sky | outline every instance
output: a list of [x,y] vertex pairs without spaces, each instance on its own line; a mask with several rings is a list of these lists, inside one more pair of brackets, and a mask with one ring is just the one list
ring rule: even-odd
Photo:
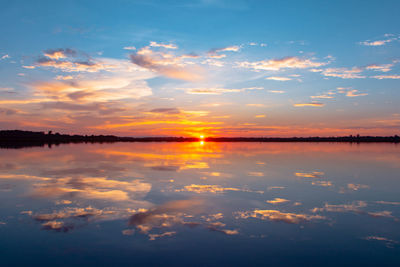
[[127,136],[283,136],[393,135],[400,132],[400,21],[398,17],[400,1],[253,1],[229,0],[163,1],[11,1],[3,0],[0,12],[0,130],[13,129],[82,134],[110,134]]

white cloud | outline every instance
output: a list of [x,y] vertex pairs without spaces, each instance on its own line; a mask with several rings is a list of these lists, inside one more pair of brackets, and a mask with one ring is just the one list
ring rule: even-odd
[[379,79],[400,79],[400,75],[379,75],[375,76],[372,76],[372,78]]
[[283,81],[288,81],[293,79],[286,77],[270,76],[272,77],[270,77],[264,78],[268,80]]
[[136,47],[132,46],[127,46],[122,48],[125,50],[136,50]]
[[322,73],[324,76],[331,77],[336,77],[344,79],[351,79],[360,78],[364,78],[366,77],[359,74],[363,71],[361,68],[359,68],[355,67],[351,69],[343,68],[328,68],[323,70]]
[[261,87],[252,87],[236,89],[232,88],[228,88],[208,87],[203,87],[205,88],[200,87],[198,88],[180,88],[178,89],[186,91],[189,94],[202,94],[215,95],[219,95],[225,93],[237,93],[249,90],[262,90],[265,88]]
[[150,43],[151,48],[152,47],[160,47],[168,49],[175,49],[179,48],[174,44],[170,44],[172,43],[168,44],[159,43],[152,41]]

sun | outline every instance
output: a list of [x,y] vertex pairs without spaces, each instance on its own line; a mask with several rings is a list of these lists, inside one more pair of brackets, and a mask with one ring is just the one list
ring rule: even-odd
[[204,139],[206,137],[204,135],[200,135],[200,139]]

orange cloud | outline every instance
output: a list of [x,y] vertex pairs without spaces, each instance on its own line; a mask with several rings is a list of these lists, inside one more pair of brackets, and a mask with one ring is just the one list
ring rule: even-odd
[[78,53],[77,52],[73,50],[68,48],[64,49],[60,48],[62,49],[49,49],[44,51],[44,55],[49,58],[59,60],[57,59],[62,59],[66,58],[70,56],[74,56]]
[[289,202],[291,200],[289,200],[282,198],[275,198],[272,200],[268,200],[265,202],[272,204],[280,204]]
[[382,65],[372,64],[366,67],[367,70],[372,70],[376,71],[387,72],[391,70],[391,67],[393,67],[393,64],[386,64]]
[[313,178],[319,178],[324,175],[324,172],[321,172],[316,171],[307,173],[299,172],[294,173],[294,175],[298,177]]
[[307,106],[314,107],[323,107],[324,105],[323,103],[315,102],[312,102],[308,103],[301,103],[295,104],[292,106],[297,107],[309,107]]
[[346,96],[348,97],[352,97],[365,96],[369,94],[365,93],[358,93],[358,90],[352,89],[354,90],[350,90],[346,92]]
[[183,189],[177,190],[178,192],[181,191],[185,191],[199,193],[222,193],[226,191],[241,191],[240,189],[236,188],[226,188],[222,187],[219,185],[200,185],[192,184],[188,186],[183,187],[185,188]]

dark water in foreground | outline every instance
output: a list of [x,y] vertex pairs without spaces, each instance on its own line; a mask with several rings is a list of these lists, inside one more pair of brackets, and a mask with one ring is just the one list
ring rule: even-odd
[[31,148],[15,150],[0,150],[0,247],[1,265],[54,266],[90,265],[109,266],[123,265],[134,266],[221,266],[225,265],[260,266],[320,265],[327,266],[400,266],[400,146],[393,144],[299,143],[116,143],[89,145],[65,145],[53,148]]

